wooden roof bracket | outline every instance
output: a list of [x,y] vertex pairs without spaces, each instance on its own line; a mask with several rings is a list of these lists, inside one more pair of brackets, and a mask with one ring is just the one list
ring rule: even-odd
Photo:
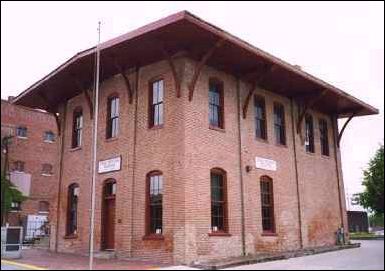
[[177,98],[180,98],[181,96],[181,81],[180,77],[177,72],[174,60],[173,59],[169,52],[167,51],[163,43],[161,42],[160,41],[161,46],[161,50],[172,72],[173,77],[175,86],[176,94]]
[[341,130],[338,134],[337,142],[337,146],[340,147],[340,142],[342,138],[342,136],[347,126],[351,120],[355,117],[357,113],[355,111],[347,120],[344,124]]
[[253,82],[251,87],[248,93],[242,108],[243,118],[246,119],[248,107],[250,106],[248,106],[252,96],[254,94],[256,87],[256,82]]
[[[53,115],[55,119],[56,124],[59,137],[61,134],[61,130],[60,119],[57,113],[57,109],[53,108],[49,106],[48,105],[46,110],[46,111]],[[45,93],[40,92],[39,95],[44,102],[45,104],[49,105],[52,104],[49,100]]]
[[247,112],[251,98],[255,91],[257,85],[259,85],[271,71],[273,71],[276,67],[275,65],[271,65],[261,74],[257,80],[253,81],[252,85],[250,89],[243,105],[242,112],[244,120],[245,119],[247,115]]
[[327,89],[324,89],[320,94],[315,97],[305,104],[304,108],[303,109],[301,113],[300,108],[299,109],[299,117],[297,122],[296,131],[297,129],[297,134],[302,134],[302,123],[305,116],[309,109],[313,107],[328,91]]
[[129,104],[132,104],[133,100],[133,91],[130,82],[128,78],[124,72],[124,70],[122,66],[120,65],[116,59],[117,58],[112,57],[113,59],[114,64],[117,69],[118,69],[119,73],[123,78],[126,88],[129,100]]
[[189,85],[188,84],[189,92],[189,101],[192,101],[193,95],[195,88],[196,83],[202,69],[205,64],[210,57],[214,54],[215,50],[223,45],[225,41],[225,39],[221,38],[201,57],[200,61],[196,64],[193,76]]
[[83,91],[84,94],[87,102],[87,104],[89,108],[90,115],[90,119],[93,119],[93,102],[85,84],[80,81],[76,76],[72,74],[71,77],[74,81],[78,88]]

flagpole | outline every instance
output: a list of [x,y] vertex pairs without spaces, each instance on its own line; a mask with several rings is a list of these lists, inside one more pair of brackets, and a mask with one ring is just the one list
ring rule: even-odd
[[91,200],[91,209],[90,232],[90,236],[89,245],[90,243],[89,252],[90,252],[89,259],[89,270],[93,270],[94,246],[94,238],[95,216],[95,206],[96,196],[95,194],[96,188],[97,158],[97,141],[98,121],[99,83],[100,58],[100,47],[99,49],[100,41],[100,29],[101,23],[99,20],[98,25],[98,42],[96,48],[96,67],[95,90],[94,97],[95,95],[94,104],[95,104],[94,111],[93,140],[92,161],[93,165],[92,166],[92,182],[91,187],[92,185]]

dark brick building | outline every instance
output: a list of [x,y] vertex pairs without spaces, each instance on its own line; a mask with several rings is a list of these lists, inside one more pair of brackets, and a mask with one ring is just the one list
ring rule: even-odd
[[8,146],[8,163],[5,165],[5,155],[2,151],[2,171],[5,169],[11,181],[28,199],[21,204],[17,202],[13,203],[13,209],[8,215],[8,223],[11,225],[24,225],[27,215],[49,216],[56,205],[58,187],[57,168],[58,149],[57,138],[57,127],[55,119],[51,114],[38,110],[12,104],[9,101],[1,100],[1,138],[11,136],[10,143]]
[[[117,256],[160,260],[181,263],[267,251],[288,250],[336,244],[336,230],[342,227],[347,228],[347,223],[339,144],[342,133],[338,131],[337,119],[379,113],[376,109],[342,91],[198,18],[187,12],[181,12],[101,44],[101,77],[97,159],[99,163],[96,187],[96,224],[95,250],[100,251],[113,251]],[[58,251],[87,253],[89,242],[92,127],[94,113],[93,88],[95,47],[78,54],[18,96],[15,103],[59,113],[60,125],[60,196],[55,231],[51,241]]]

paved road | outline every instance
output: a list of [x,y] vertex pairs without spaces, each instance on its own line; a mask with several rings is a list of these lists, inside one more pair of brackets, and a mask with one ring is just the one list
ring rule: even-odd
[[290,259],[244,266],[228,269],[231,270],[337,270],[384,270],[384,240],[375,240],[367,241],[361,240],[361,248],[351,249],[314,255]]

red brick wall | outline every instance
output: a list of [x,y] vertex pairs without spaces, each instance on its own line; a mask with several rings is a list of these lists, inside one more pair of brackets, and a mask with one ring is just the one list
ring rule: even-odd
[[[242,171],[245,199],[246,253],[254,253],[269,250],[300,249],[300,233],[296,176],[290,100],[258,88],[256,93],[265,96],[267,115],[268,141],[264,142],[255,139],[253,104],[251,99],[246,119],[241,119],[241,136],[238,131],[238,114],[237,83],[235,77],[205,66],[196,84],[193,100],[188,102],[188,85],[193,75],[195,62],[182,58],[176,61],[179,74],[182,79],[182,97],[177,99],[173,78],[167,62],[163,61],[140,68],[137,98],[130,105],[122,77],[117,75],[103,82],[100,91],[100,108],[98,138],[98,161],[122,155],[122,167],[120,171],[97,175],[95,249],[100,250],[101,228],[101,202],[103,181],[111,177],[117,180],[116,242],[115,246],[118,256],[187,263],[206,259],[242,255],[241,209],[240,192]],[[60,198],[60,215],[58,247],[60,251],[87,253],[90,201],[92,124],[85,98],[82,94],[67,101],[64,139],[62,191]],[[312,111],[314,120],[316,153],[312,155],[305,153],[300,137],[294,132],[297,155],[302,223],[303,242],[306,247],[335,244],[335,232],[340,224],[340,215],[336,168],[333,146],[331,116],[322,116],[328,119],[329,129],[330,157],[321,157],[318,129],[318,118],[322,114]],[[145,233],[145,194],[146,174],[154,170],[162,171],[164,178],[163,216],[164,240],[142,240]],[[210,236],[210,168],[223,168],[227,174],[228,189],[229,237]],[[259,181],[264,174],[273,178],[274,190],[276,236],[263,236],[262,232]],[[209,129],[208,118],[208,81],[212,76],[224,82],[225,129],[220,131]],[[164,127],[160,129],[148,129],[148,97],[149,81],[161,75],[165,83],[164,114]],[[80,184],[78,239],[64,239],[68,186],[75,181]],[[112,140],[105,140],[106,106],[107,97],[116,92],[120,98],[120,125],[119,138]],[[273,102],[281,102],[285,108],[286,134],[287,147],[275,145],[273,125]],[[81,149],[74,151],[70,149],[73,109],[82,106],[84,118],[83,141]],[[266,171],[254,168],[256,156],[272,159],[278,163],[278,171]],[[250,86],[240,82],[240,102],[244,101]],[[134,88],[135,73],[129,73],[130,80]],[[239,136],[242,141],[242,155],[239,154]],[[246,165],[252,166],[252,171],[248,173],[244,170]],[[135,123],[135,109],[137,101],[137,120]],[[295,106],[295,122],[299,116]]]
[[[10,171],[13,167],[13,162],[19,160],[24,162],[24,172],[31,174],[31,183],[30,196],[21,206],[22,212],[10,212],[8,221],[12,224],[20,224],[25,216],[38,214],[40,201],[47,201],[50,205],[50,215],[55,210],[58,185],[58,180],[57,176],[58,172],[57,160],[58,156],[58,142],[57,128],[55,118],[50,114],[41,112],[20,106],[16,106],[2,100],[1,103],[1,125],[7,127],[11,127],[14,136],[9,147],[9,159]],[[42,176],[42,166],[45,162],[53,165],[53,176]],[[45,131],[51,131],[55,133],[56,139],[54,143],[50,143],[44,142],[43,136]],[[27,126],[27,139],[18,138],[15,133],[18,126]]]

